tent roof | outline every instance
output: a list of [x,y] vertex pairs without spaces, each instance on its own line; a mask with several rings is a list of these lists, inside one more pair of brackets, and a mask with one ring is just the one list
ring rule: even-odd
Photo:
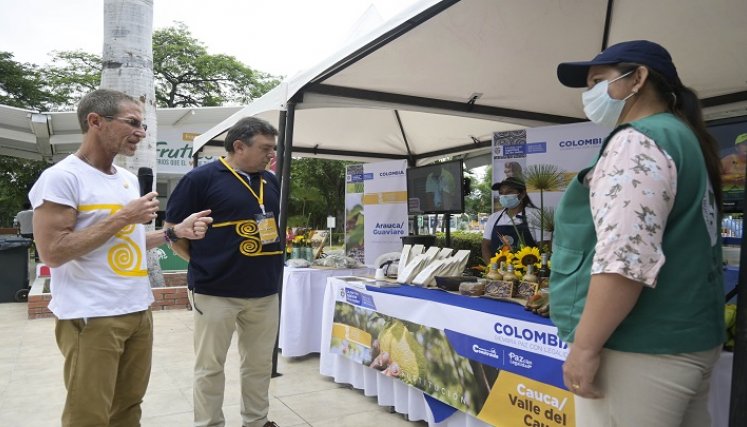
[[[60,112],[42,113],[35,111],[0,105],[0,154],[27,159],[57,161],[75,151],[82,141],[82,136],[75,112]],[[191,124],[213,124],[222,120],[242,108],[241,107],[223,107],[177,108],[156,109],[157,123],[162,126],[187,126]]]
[[685,84],[695,89],[703,100],[707,119],[747,115],[747,34],[741,22],[747,14],[747,3],[742,0],[714,0],[706,4],[692,0],[617,0],[567,0],[556,2],[520,2],[504,0],[425,0],[362,37],[353,41],[325,60],[293,78],[194,140],[196,150],[206,144],[219,146],[225,130],[242,117],[256,115],[277,124],[279,112],[286,108],[288,100],[296,103],[293,153],[340,154],[347,158],[415,158],[420,164],[434,157],[487,147],[491,132],[584,120],[579,91],[561,86],[555,75],[558,62],[590,59],[605,46],[629,39],[651,39],[668,48]]

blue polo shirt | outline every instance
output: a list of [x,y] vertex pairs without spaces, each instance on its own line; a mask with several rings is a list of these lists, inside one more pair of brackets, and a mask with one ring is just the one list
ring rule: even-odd
[[[281,276],[283,257],[280,242],[262,245],[257,229],[255,218],[261,211],[258,200],[236,176],[218,160],[192,170],[181,179],[172,193],[167,204],[166,222],[178,223],[194,212],[211,209],[214,222],[203,239],[190,241],[190,261],[188,267],[188,285],[194,292],[214,296],[252,298],[267,296],[278,292]],[[276,177],[268,171],[262,172],[265,211],[272,212],[277,225],[279,209],[280,187]],[[250,179],[240,174],[241,179],[248,183]]]

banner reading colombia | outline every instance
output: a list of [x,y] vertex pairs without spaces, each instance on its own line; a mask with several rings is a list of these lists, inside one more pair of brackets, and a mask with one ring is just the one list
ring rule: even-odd
[[438,400],[495,426],[575,426],[573,395],[563,388],[561,364],[568,347],[553,334],[535,327],[530,322],[508,319],[494,323],[493,328],[499,339],[489,341],[455,329],[459,327],[441,329],[427,325],[427,318],[415,323],[376,311],[382,302],[375,298],[380,296],[346,287],[343,296],[336,303],[330,351],[380,371],[384,375],[397,378]]

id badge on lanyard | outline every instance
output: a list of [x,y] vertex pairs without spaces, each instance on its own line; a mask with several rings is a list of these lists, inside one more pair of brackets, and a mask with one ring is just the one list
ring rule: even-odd
[[279,242],[279,235],[276,222],[273,213],[265,211],[264,200],[264,179],[260,177],[260,186],[259,195],[251,188],[225,160],[221,157],[219,159],[228,170],[234,175],[236,179],[243,184],[257,201],[262,212],[254,216],[257,225],[261,243],[264,245]]
[[272,212],[263,212],[255,215],[255,221],[256,221],[261,242],[264,245],[279,242],[279,236],[275,219]]

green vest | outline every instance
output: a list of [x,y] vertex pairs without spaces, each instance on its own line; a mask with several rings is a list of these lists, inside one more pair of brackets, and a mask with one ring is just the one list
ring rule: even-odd
[[[708,188],[707,171],[697,138],[687,125],[670,113],[661,113],[618,127],[604,142],[600,150],[600,156],[613,134],[629,126],[649,137],[672,158],[677,168],[677,191],[672,210],[667,220],[663,237],[663,252],[667,258],[659,273],[655,288],[644,287],[634,308],[613,333],[604,347],[621,351],[645,353],[673,353],[703,351],[721,345],[725,339],[723,307],[724,297],[722,278],[722,252],[719,222],[714,196]],[[551,316],[563,341],[572,342],[576,328],[585,305],[597,239],[590,207],[589,190],[582,182],[589,168],[580,172],[570,183],[556,210],[550,285]],[[710,214],[705,213],[704,206],[709,204]],[[631,215],[640,208],[631,206]]]

